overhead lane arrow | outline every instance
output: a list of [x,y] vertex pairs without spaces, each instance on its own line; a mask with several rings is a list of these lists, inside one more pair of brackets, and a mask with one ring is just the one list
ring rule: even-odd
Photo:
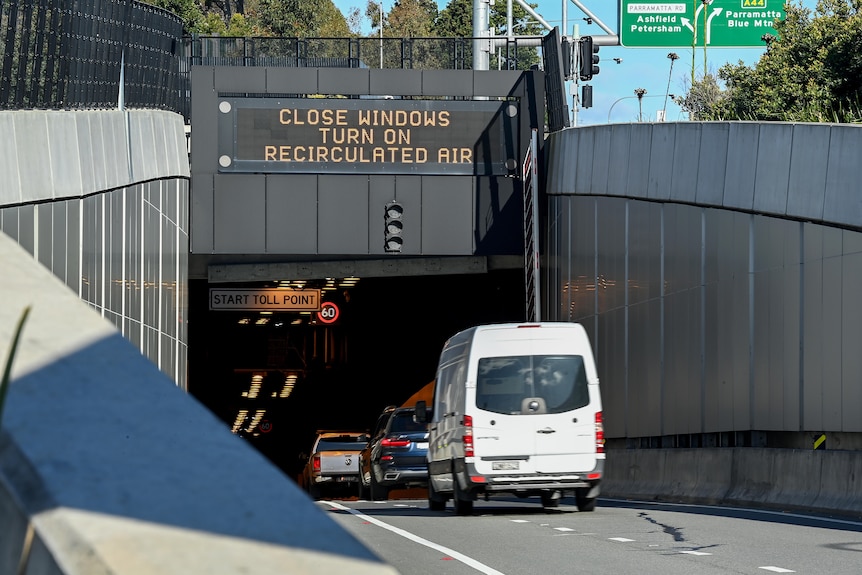
[[683,25],[684,26],[688,28],[694,34],[696,39],[696,33],[694,28],[691,23],[690,19],[684,17],[680,18],[680,19]]
[[717,6],[708,17],[706,22],[707,24],[707,29],[705,39],[705,44],[711,44],[711,25],[713,18],[721,13],[723,9]]

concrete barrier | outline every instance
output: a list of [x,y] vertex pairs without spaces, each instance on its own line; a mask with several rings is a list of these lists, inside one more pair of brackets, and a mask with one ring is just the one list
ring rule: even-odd
[[608,450],[602,493],[604,497],[711,504],[743,505],[790,511],[808,511],[862,518],[862,456],[858,452],[759,448],[702,448],[698,449],[666,449]]
[[811,505],[817,508],[832,509],[859,509],[862,505],[862,461],[862,453],[849,451],[827,452],[831,455],[823,459],[820,478],[820,490],[816,498]]
[[285,475],[198,402],[178,388],[120,334],[10,238],[0,232],[0,357],[4,363],[15,326],[24,307],[32,306],[15,361],[0,430],[0,573],[24,573],[28,575],[187,575],[195,573],[254,574],[312,573],[391,574],[397,573],[333,521]]

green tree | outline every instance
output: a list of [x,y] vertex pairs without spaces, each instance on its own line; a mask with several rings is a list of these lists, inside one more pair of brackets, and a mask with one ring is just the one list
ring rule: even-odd
[[331,36],[337,34],[346,38],[350,34],[344,16],[335,6],[331,0],[256,0],[256,5],[253,10],[251,18],[256,29],[264,35],[294,38],[318,38],[324,36],[324,32]]
[[705,102],[691,119],[820,122],[862,122],[862,4],[857,0],[820,0],[813,11],[799,4],[786,6],[786,18],[775,23],[777,36],[765,35],[767,50],[753,68],[741,63],[723,65],[718,72],[718,78],[723,81],[725,88],[712,102]]
[[434,0],[396,0],[384,22],[384,36],[403,38],[427,38],[435,35],[433,31],[437,15],[437,6]]
[[357,7],[350,7],[349,13],[346,17],[348,27],[352,36],[361,36],[362,20],[362,15],[361,10]]
[[724,96],[715,74],[707,74],[699,80],[696,80],[688,89],[685,95],[680,97],[675,98],[675,102],[684,110],[689,114],[689,119],[693,121],[707,120],[711,119],[709,111],[713,109]]
[[[473,24],[472,0],[450,0],[449,4],[439,13],[435,28],[437,35],[445,37],[470,38],[474,37]],[[538,48],[525,46],[525,42],[516,43],[508,47],[510,51],[507,56],[505,47],[491,55],[491,68],[495,69],[498,67],[507,68],[506,58],[517,61],[517,69],[528,69],[532,64],[539,63]],[[530,16],[520,4],[513,3],[512,18],[513,36],[542,36],[545,32],[542,26]],[[498,36],[508,36],[506,6],[506,2],[497,2],[490,7],[489,22]],[[532,8],[536,8],[538,4],[528,3]],[[498,58],[504,58],[502,65],[498,62]]]
[[218,35],[228,37],[247,37],[256,35],[254,30],[243,14],[236,13],[232,15],[228,24],[226,25],[221,15],[215,12],[208,12],[205,16],[203,23],[196,32],[200,34],[209,36]]
[[180,18],[183,22],[183,34],[202,33],[206,30],[206,22],[204,12],[197,0],[146,0],[148,4],[167,10]]
[[472,0],[451,0],[444,9],[440,11],[435,25],[435,32],[441,37],[470,38],[473,37],[473,33],[472,22],[473,18],[472,9]]
[[347,38],[353,35],[347,20],[344,16],[331,0],[327,0],[322,3],[321,10],[317,17],[319,24],[317,28],[317,36],[324,38]]

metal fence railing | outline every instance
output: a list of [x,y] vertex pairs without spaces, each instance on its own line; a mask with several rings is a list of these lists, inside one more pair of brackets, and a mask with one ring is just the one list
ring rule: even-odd
[[[183,38],[183,56],[180,62],[181,83],[188,93],[190,86],[190,70],[192,66],[254,66],[425,69],[449,70],[454,69],[473,69],[474,38],[375,38],[369,37],[335,38],[240,37],[192,36]],[[489,68],[495,70],[525,70],[542,61],[537,50],[538,39],[515,38],[499,41],[496,49],[490,51]],[[188,118],[188,109],[179,110]]]
[[[134,0],[0,0],[0,109],[108,109],[116,107],[170,109],[190,118],[190,73],[192,65],[433,69],[472,69],[474,38],[311,38],[183,36],[181,19],[168,12]],[[535,39],[497,39],[489,49],[491,70],[525,70],[540,62]]]
[[[194,36],[184,38],[184,55],[190,65],[282,66],[305,67],[397,68],[402,69],[471,69],[473,65],[474,38],[378,38],[370,37],[348,38],[307,38]],[[529,47],[527,38],[496,40],[496,47],[490,48],[490,69],[526,69],[539,61],[536,50],[538,40],[533,38]]]
[[[182,22],[176,16],[153,6],[128,0],[0,0],[0,109],[103,109],[115,107],[122,101],[128,107],[167,109],[179,109],[179,53],[181,48]],[[125,90],[120,93],[121,71]]]

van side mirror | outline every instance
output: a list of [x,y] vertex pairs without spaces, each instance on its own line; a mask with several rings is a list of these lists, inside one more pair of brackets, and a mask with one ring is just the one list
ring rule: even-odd
[[427,403],[423,400],[418,400],[415,406],[415,413],[414,417],[416,422],[423,424],[427,423]]

